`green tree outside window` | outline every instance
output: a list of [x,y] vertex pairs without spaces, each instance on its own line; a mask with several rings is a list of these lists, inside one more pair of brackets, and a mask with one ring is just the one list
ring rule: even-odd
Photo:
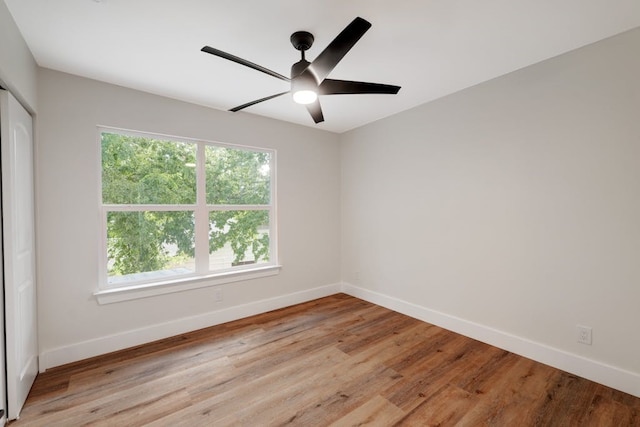
[[[199,202],[207,206],[209,226],[208,239],[209,255],[223,250],[232,251],[233,260],[224,267],[269,261],[269,232],[271,193],[271,153],[214,145],[204,145],[204,176],[198,177],[198,145],[193,143],[101,132],[102,156],[102,201],[106,210],[108,273],[109,277],[166,270],[181,265],[188,270],[194,268],[196,220],[195,210]],[[198,178],[205,179],[205,194],[197,195]]]

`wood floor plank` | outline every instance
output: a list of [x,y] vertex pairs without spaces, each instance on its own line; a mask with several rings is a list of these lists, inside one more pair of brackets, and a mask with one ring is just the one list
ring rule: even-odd
[[640,410],[626,405],[619,402],[614,399],[612,390],[604,390],[597,390],[586,414],[583,419],[584,425],[600,426],[609,423],[613,425],[626,426],[640,426]]
[[640,399],[341,293],[305,303],[52,369],[38,376],[19,420],[10,422],[11,427],[36,426],[72,427],[79,426],[328,426],[429,426],[586,426],[611,427],[640,426]]
[[579,425],[583,426],[592,425],[597,425],[591,423],[591,417],[590,410],[592,403],[599,388],[597,384],[564,372],[559,372],[554,376],[554,380],[546,389],[546,399],[539,405],[538,410],[537,422],[541,424],[550,424],[561,420],[567,425]]
[[389,339],[390,336],[396,335],[406,329],[416,324],[416,320],[406,316],[399,316],[393,312],[386,312],[370,321],[362,322],[355,327],[347,330],[352,334],[357,336],[357,339],[352,340],[348,343],[342,343],[339,348],[346,353],[352,354],[362,349],[365,349],[378,342],[383,342]]
[[[307,379],[311,376],[310,369],[311,365],[317,370],[312,373],[317,375],[347,359],[345,354],[334,348],[327,348],[307,357],[303,360],[299,359],[293,360],[291,364],[282,366],[275,370],[265,372],[247,382],[240,370],[234,370],[239,377],[235,377],[227,381],[222,381],[210,388],[209,384],[196,385],[189,390],[193,406],[184,410],[172,414],[157,424],[188,421],[195,425],[202,425],[212,419],[223,419],[229,414],[233,414],[235,420],[252,408],[259,407],[261,402],[266,399],[272,399],[281,392],[293,396],[300,396],[295,391],[296,387],[304,386],[308,387],[315,381]],[[288,393],[289,387],[294,388]],[[241,377],[239,381],[234,380]]]
[[[546,393],[556,382],[560,371],[519,356],[514,365],[505,371],[493,376],[493,383],[487,385],[481,401],[466,413],[459,423],[463,425],[478,425],[482,423],[489,425],[512,425],[516,424],[527,425],[549,425],[561,418],[566,419],[564,414],[560,414],[545,421],[540,418],[540,405],[546,398]],[[589,399],[584,404],[589,405]]]
[[[415,321],[412,326],[399,332],[389,339],[377,341],[364,348],[359,346],[357,351],[352,353],[351,356],[360,363],[364,363],[373,360],[395,370],[398,370],[396,364],[392,362],[398,355],[406,352],[410,352],[415,345],[416,341],[421,342],[429,337],[433,330],[439,329],[422,322]],[[343,349],[342,344],[337,347]]]
[[438,347],[418,362],[396,369],[405,377],[404,381],[395,385],[383,393],[383,396],[405,411],[410,411],[427,400],[442,387],[454,379],[466,365],[462,360],[464,355],[472,348],[478,344],[461,336],[455,335],[454,339],[446,341],[446,347]]
[[346,379],[338,382],[334,382],[333,386],[317,393],[311,403],[295,413],[295,417],[289,418],[288,424],[298,426],[306,426],[315,425],[324,426],[336,421],[344,414],[352,411],[363,404],[374,394],[378,393],[390,385],[400,380],[401,376],[390,369],[383,366],[368,366],[363,370],[358,369],[361,365],[356,365],[345,374]]
[[390,426],[395,424],[404,417],[405,413],[380,395],[377,395],[367,401],[362,405],[353,410],[329,425],[329,427],[341,427]]
[[438,353],[442,353],[449,344],[457,339],[459,344],[463,342],[454,334],[440,328],[434,327],[425,334],[424,339],[419,339],[413,342],[413,347],[404,352],[397,353],[388,363],[390,367],[400,372],[409,372],[414,365],[422,363],[427,358],[432,357]]
[[402,418],[396,421],[395,425],[423,427],[421,426],[435,426],[456,425],[459,421],[470,408],[477,403],[478,397],[458,387],[447,384],[423,401],[420,405],[413,409]]

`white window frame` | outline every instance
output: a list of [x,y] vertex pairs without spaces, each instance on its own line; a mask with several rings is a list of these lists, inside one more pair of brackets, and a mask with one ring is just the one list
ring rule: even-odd
[[[102,186],[102,150],[98,150],[100,230],[99,267],[99,275],[98,288],[94,293],[99,303],[104,304],[206,287],[276,275],[280,270],[277,251],[276,168],[276,150],[249,146],[225,143],[146,132],[135,131],[103,126],[97,126],[97,144],[101,147],[101,133],[113,133],[128,136],[149,138],[194,144],[196,148],[196,203],[183,205],[125,204],[116,205],[103,203]],[[107,213],[112,211],[132,212],[139,211],[193,211],[195,216],[195,259],[196,267],[193,273],[173,276],[164,280],[153,279],[130,282],[125,285],[108,283],[107,260]],[[270,153],[270,203],[266,205],[206,205],[205,146],[210,146],[266,153]],[[209,271],[209,213],[217,210],[267,210],[269,214],[269,261],[265,263],[241,265],[222,270]]]

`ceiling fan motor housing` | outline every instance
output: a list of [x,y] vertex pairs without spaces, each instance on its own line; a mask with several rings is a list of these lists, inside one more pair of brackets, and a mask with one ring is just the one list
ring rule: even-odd
[[310,64],[310,62],[305,60],[306,59],[302,59],[291,66],[291,75],[290,73],[291,79],[292,79],[298,76],[306,69],[307,69]]

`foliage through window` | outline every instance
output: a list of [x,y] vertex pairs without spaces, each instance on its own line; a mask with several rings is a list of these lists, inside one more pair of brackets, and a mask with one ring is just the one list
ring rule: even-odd
[[275,265],[273,202],[274,152],[266,150],[116,131],[101,129],[102,210],[104,242],[102,268],[105,278],[103,287],[109,288],[186,278],[207,276],[271,265]]

